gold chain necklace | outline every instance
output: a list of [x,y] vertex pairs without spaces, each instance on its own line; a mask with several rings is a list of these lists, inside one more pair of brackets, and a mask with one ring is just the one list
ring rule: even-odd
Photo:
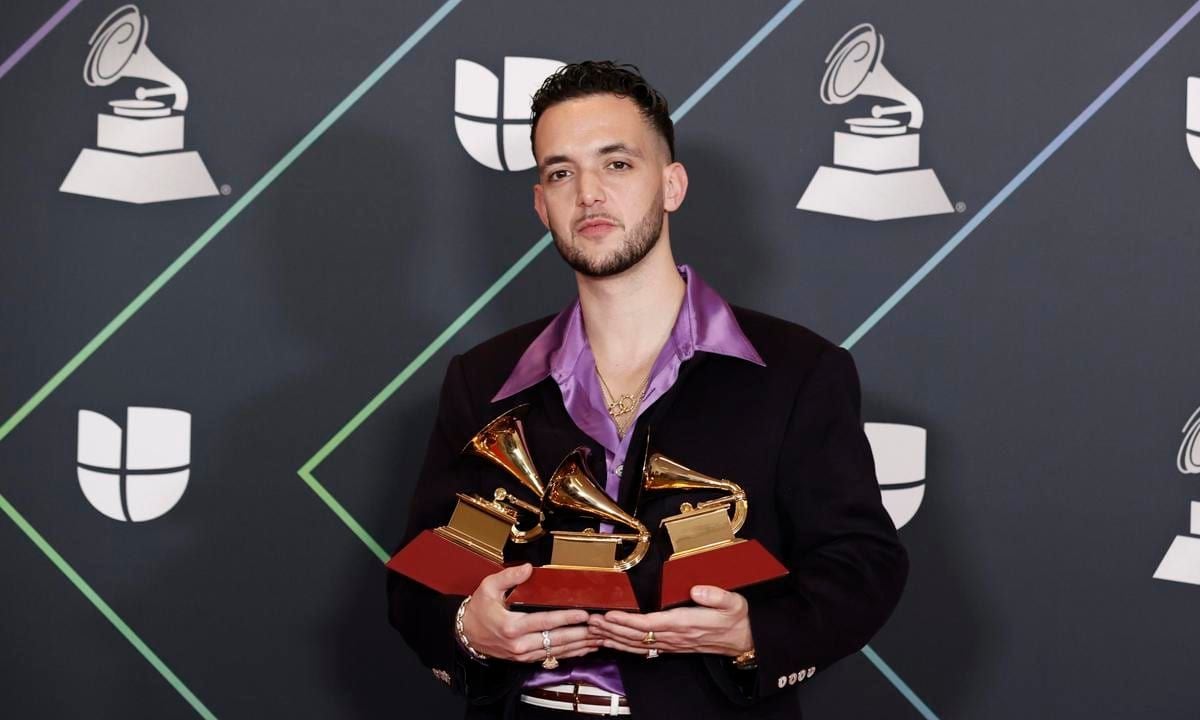
[[635,412],[646,395],[650,374],[649,370],[635,395],[624,394],[617,398],[606,383],[597,365],[595,367],[597,375],[607,396],[608,413],[614,422],[619,437],[623,438],[625,433],[632,421]]

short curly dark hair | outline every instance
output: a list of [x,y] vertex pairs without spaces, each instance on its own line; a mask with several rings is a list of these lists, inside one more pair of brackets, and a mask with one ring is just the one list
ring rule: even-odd
[[532,101],[531,144],[540,118],[550,107],[568,100],[600,94],[609,94],[631,99],[639,108],[646,121],[663,137],[667,144],[670,160],[674,161],[675,153],[673,124],[666,99],[647,82],[635,65],[615,63],[611,61],[584,61],[566,65],[548,77],[534,95]]

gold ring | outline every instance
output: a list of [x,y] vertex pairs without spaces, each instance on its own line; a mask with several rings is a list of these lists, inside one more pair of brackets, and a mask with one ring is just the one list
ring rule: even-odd
[[651,630],[647,632],[645,636],[641,642],[647,645],[651,645],[655,644],[656,640],[654,631]]

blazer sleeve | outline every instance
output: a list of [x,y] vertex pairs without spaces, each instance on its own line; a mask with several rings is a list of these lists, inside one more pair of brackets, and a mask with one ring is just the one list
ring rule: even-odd
[[[443,595],[394,572],[387,571],[388,616],[390,624],[397,629],[422,662],[455,692],[466,696],[471,704],[488,704],[499,701],[515,681],[513,664],[498,660],[481,663],[470,658],[458,644],[454,629],[454,617],[464,597]],[[455,506],[457,492],[477,492],[479,483],[474,474],[463,468],[460,450],[482,425],[476,422],[461,358],[457,356],[450,361],[442,389],[437,417],[411,503],[406,531],[397,551],[422,531],[446,524]]]
[[834,345],[824,351],[799,391],[788,421],[777,465],[776,494],[780,516],[783,559],[791,574],[782,580],[746,590],[758,668],[753,671],[734,671],[726,659],[709,656],[706,660],[714,680],[734,702],[745,705],[793,688],[835,661],[862,648],[889,617],[897,603],[907,577],[908,560],[889,515],[883,507],[870,446],[862,426],[860,385],[853,359],[847,351]]

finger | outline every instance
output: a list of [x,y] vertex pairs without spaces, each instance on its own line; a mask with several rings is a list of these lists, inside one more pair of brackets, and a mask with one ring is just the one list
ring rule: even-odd
[[670,610],[646,614],[637,614],[618,611],[610,611],[603,617],[606,621],[645,632],[651,630],[656,632],[665,631],[675,631],[696,625],[701,618],[696,616],[696,608],[678,608]]
[[589,646],[589,647],[554,656],[558,659],[564,659],[580,657],[593,653],[601,648],[598,646]]
[[500,598],[510,589],[518,585],[528,579],[532,573],[532,565],[527,563],[522,565],[507,568],[484,578],[480,583],[479,588],[483,595],[493,598]]
[[[589,632],[588,626],[573,626],[549,631],[550,642],[552,647],[557,647],[594,638]],[[543,649],[543,639],[541,633],[525,635],[518,643],[516,652],[523,653]]]
[[[632,645],[610,640],[605,640],[603,646],[606,648],[625,652],[644,657],[648,655],[650,648],[644,646]],[[667,651],[667,648],[655,647],[661,653]]]
[[[574,657],[597,650],[600,646],[596,640],[589,640],[567,644],[561,647],[551,647],[550,654],[556,658]],[[546,656],[544,649],[540,647],[536,650],[521,653],[514,656],[515,660],[519,662],[531,662],[544,660]]]
[[701,606],[728,612],[739,612],[744,606],[746,601],[742,595],[714,586],[696,585],[691,590],[691,596],[694,601]]
[[574,609],[521,614],[521,618],[518,622],[519,626],[523,632],[539,632],[572,625],[581,625],[587,621],[589,615],[585,610]]
[[[613,623],[609,623],[603,620],[588,623],[602,636],[614,640],[636,644],[641,643],[646,636],[647,632]],[[655,632],[655,638],[659,641],[674,641],[679,639],[673,631]]]

